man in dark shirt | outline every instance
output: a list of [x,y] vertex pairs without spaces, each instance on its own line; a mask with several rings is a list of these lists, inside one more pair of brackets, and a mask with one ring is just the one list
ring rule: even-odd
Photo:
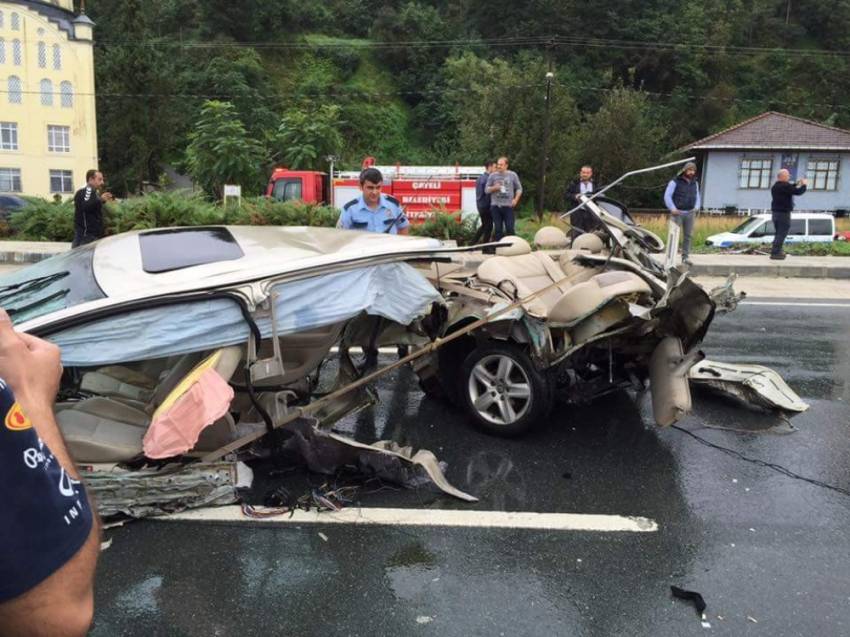
[[[567,209],[572,209],[579,200],[579,196],[583,194],[590,196],[595,190],[599,190],[593,174],[593,168],[589,165],[583,165],[580,170],[579,178],[573,181],[568,185],[565,196]],[[570,215],[570,236],[573,240],[582,234],[595,231],[603,228],[603,224],[595,214],[585,208],[581,208]]]
[[54,419],[53,404],[62,371],[58,348],[50,343],[14,330],[7,314],[0,308],[0,500],[3,510],[0,520],[0,636],[45,635],[68,637],[86,635],[93,616],[93,578],[99,547],[99,532],[95,514]]
[[495,161],[491,160],[486,160],[484,166],[486,171],[477,178],[476,185],[476,199],[477,207],[480,218],[480,226],[473,238],[472,244],[476,244],[480,242],[486,243],[491,240],[493,228],[493,222],[490,207],[490,194],[486,192],[486,186],[489,175],[493,172],[495,165]]
[[75,235],[73,240],[72,247],[77,247],[81,245],[95,241],[103,236],[104,232],[103,211],[103,203],[112,201],[112,195],[108,192],[100,196],[97,191],[102,187],[104,182],[102,172],[95,170],[89,170],[86,174],[86,186],[76,192],[74,198],[75,215],[74,220]]
[[790,183],[790,172],[786,169],[781,169],[777,175],[777,180],[771,188],[772,200],[771,206],[772,216],[775,232],[771,251],[770,260],[782,260],[787,257],[783,250],[783,245],[790,229],[791,213],[794,207],[793,196],[803,194],[807,188],[807,179],[802,179],[796,184]]

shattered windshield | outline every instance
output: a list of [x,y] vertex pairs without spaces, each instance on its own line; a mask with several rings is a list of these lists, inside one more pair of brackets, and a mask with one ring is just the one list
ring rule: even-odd
[[17,324],[82,303],[106,297],[98,285],[93,274],[93,265],[94,245],[87,245],[70,251],[66,252],[6,275],[0,276],[0,306],[9,314],[13,323]]

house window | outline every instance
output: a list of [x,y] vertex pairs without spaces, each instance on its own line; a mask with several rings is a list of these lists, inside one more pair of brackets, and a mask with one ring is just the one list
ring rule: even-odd
[[6,62],[6,58],[5,41],[1,36],[0,39],[0,64],[5,64]]
[[70,128],[66,126],[48,125],[48,152],[62,152],[66,153],[70,152]]
[[772,159],[760,158],[743,158],[741,163],[739,183],[739,187],[743,189],[766,189],[770,186],[770,182],[772,169]]
[[839,159],[818,159],[810,158],[807,164],[807,176],[812,190],[818,190],[833,191],[837,190],[838,183],[839,163]]
[[53,106],[53,86],[51,80],[47,79],[42,79],[40,82],[41,105],[46,106]]
[[2,10],[0,10],[0,28],[3,28],[4,26],[4,14]]
[[7,150],[14,151],[18,150],[18,134],[17,123],[13,122],[0,122],[0,150]]
[[21,41],[15,38],[12,43],[12,50],[13,64],[19,67],[22,63],[22,48]]
[[69,193],[73,192],[73,186],[72,171],[68,170],[49,170],[50,180],[50,192],[55,193]]
[[73,90],[72,85],[70,81],[64,81],[60,83],[61,105],[64,108],[73,108]]
[[8,102],[14,104],[22,104],[22,86],[20,78],[16,76],[10,76],[7,81],[8,87]]
[[0,168],[0,192],[22,192],[21,179],[21,173],[20,169],[12,168]]
[[39,41],[37,45],[38,57],[38,64],[39,68],[46,68],[47,64],[47,49],[46,45],[43,41]]
[[62,66],[61,49],[60,44],[54,44],[52,48],[53,58],[53,66],[54,70],[61,70]]
[[14,12],[11,15],[11,28],[14,32],[20,30],[20,17],[18,13]]

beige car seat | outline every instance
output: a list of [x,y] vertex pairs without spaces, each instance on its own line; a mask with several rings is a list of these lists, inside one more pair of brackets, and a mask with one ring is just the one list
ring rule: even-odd
[[478,279],[508,292],[512,286],[518,298],[523,298],[535,292],[549,288],[526,304],[526,310],[531,314],[541,318],[548,318],[551,322],[568,325],[577,322],[611,300],[621,296],[650,293],[650,287],[642,278],[630,272],[612,271],[594,275],[588,280],[574,285],[564,280],[567,276],[549,256],[540,252],[509,257],[493,257],[480,264],[477,274]]
[[80,390],[86,393],[115,398],[133,403],[146,403],[150,401],[158,385],[168,376],[176,374],[181,377],[201,359],[201,352],[196,352],[142,363],[134,366],[113,365],[100,368],[83,374],[80,386]]
[[[151,421],[151,415],[162,402],[194,368],[194,364],[186,368],[183,356],[179,365],[167,373],[154,389],[149,400],[139,408],[110,397],[95,397],[76,402],[56,404],[56,419],[65,439],[70,454],[77,462],[119,462],[129,460],[142,452],[142,440]],[[222,354],[213,368],[226,380],[230,380],[243,356],[243,348],[239,346],[223,347]],[[201,448],[203,440],[208,440],[211,448],[216,448],[222,438],[228,438],[232,425],[227,417],[204,429],[196,449]]]

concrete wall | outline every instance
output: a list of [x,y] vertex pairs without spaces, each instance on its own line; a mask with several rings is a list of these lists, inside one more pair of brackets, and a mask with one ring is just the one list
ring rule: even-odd
[[[771,201],[770,186],[766,189],[744,189],[739,187],[739,181],[741,162],[743,158],[772,158],[773,164],[770,185],[774,183],[776,174],[781,167],[782,152],[734,151],[709,151],[703,162],[701,181],[704,208],[722,208],[729,205],[735,206],[739,209],[769,210]],[[796,199],[796,211],[809,210],[832,211],[838,209],[850,210],[850,153],[833,153],[817,151],[799,151],[798,168],[798,178],[804,177],[809,158],[839,158],[840,162],[836,191],[811,191],[811,178],[809,185],[810,189],[803,195]]]
[[[86,170],[97,167],[97,151],[93,49],[91,39],[74,40],[39,13],[29,10],[26,5],[0,1],[4,19],[0,34],[5,42],[5,63],[0,63],[0,121],[18,123],[18,150],[0,150],[0,168],[16,168],[21,170],[22,194],[51,197],[49,170],[71,170],[73,189],[84,186]],[[48,152],[48,124],[70,127],[70,152]],[[12,74],[21,78],[23,95],[21,104],[10,104],[7,80]],[[53,106],[41,105],[40,81],[48,78],[53,84]],[[62,107],[60,85],[61,81],[70,81],[73,88],[73,108]],[[23,57],[21,65],[15,65],[12,54],[12,43],[16,38],[22,42]],[[47,68],[38,67],[38,42],[44,42],[47,48]],[[55,70],[53,64],[53,44],[59,44],[61,52],[61,70]],[[11,16],[15,12],[21,17],[20,29],[13,32]],[[90,28],[77,30],[90,34]],[[67,2],[55,2],[64,8]],[[59,193],[65,198],[72,193]]]

